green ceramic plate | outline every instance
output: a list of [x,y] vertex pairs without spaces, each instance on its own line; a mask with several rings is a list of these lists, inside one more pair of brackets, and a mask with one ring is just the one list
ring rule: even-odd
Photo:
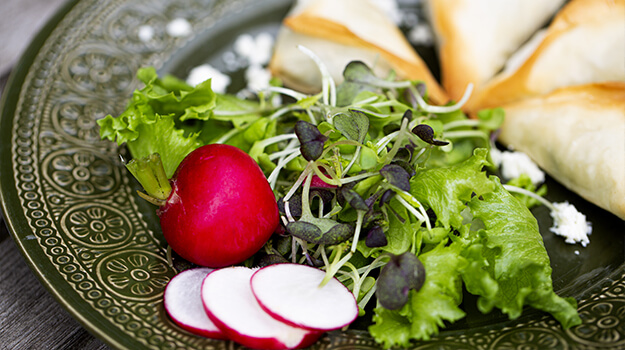
[[[14,239],[33,270],[48,289],[83,325],[115,349],[237,349],[235,344],[196,337],[178,328],[167,319],[162,306],[162,290],[174,273],[166,262],[164,245],[153,208],[135,197],[137,185],[117,160],[124,150],[99,139],[96,119],[122,111],[126,100],[138,84],[134,77],[136,70],[143,65],[154,65],[162,72],[184,77],[193,66],[207,61],[218,67],[223,66],[222,56],[240,33],[267,31],[275,33],[291,2],[286,0],[108,0],[71,1],[38,36],[14,71],[3,97],[0,145],[1,149],[0,172],[2,208]],[[625,347],[625,233],[624,222],[586,202],[549,179],[550,199],[558,201],[567,200],[577,205],[593,222],[594,230],[589,248],[568,245],[548,231],[551,221],[547,212],[540,208],[535,212],[542,226],[545,243],[552,259],[554,285],[557,293],[577,298],[584,324],[565,331],[549,316],[529,308],[519,320],[510,321],[498,313],[483,315],[476,310],[470,295],[465,302],[468,317],[450,327],[430,342],[414,343],[414,349],[467,349],[584,348],[621,349]],[[376,349],[380,347],[365,332],[367,320],[354,324],[353,330],[329,333],[312,348],[318,349]],[[193,28],[193,35],[173,39],[162,30],[168,22],[177,17],[187,18]],[[146,23],[155,29],[153,39],[146,43],[138,39],[138,28]],[[428,61],[433,64],[431,48],[419,48]],[[403,9],[419,14],[418,2]]]

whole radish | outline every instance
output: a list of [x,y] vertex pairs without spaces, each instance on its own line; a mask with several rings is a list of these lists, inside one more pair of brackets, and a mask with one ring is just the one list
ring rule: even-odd
[[198,265],[216,268],[239,263],[250,257],[262,247],[279,225],[279,215],[276,200],[267,180],[258,165],[248,154],[233,146],[218,144],[210,144],[198,148],[187,155],[180,164],[169,182],[171,189],[162,189],[167,181],[155,179],[154,175],[143,176],[152,178],[152,187],[149,181],[142,180],[142,173],[156,172],[154,164],[132,166],[128,163],[128,168],[143,185],[149,195],[160,207],[157,212],[165,239],[174,251],[183,258]]

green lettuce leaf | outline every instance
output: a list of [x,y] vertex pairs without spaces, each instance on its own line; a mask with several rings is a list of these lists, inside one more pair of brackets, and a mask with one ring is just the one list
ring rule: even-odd
[[136,75],[146,86],[141,89],[135,91],[124,112],[116,118],[110,115],[98,121],[101,137],[116,142],[120,145],[126,143],[132,157],[137,159],[146,157],[153,153],[158,153],[161,157],[167,176],[171,177],[178,165],[186,155],[194,149],[202,145],[197,139],[198,134],[187,130],[179,125],[182,121],[193,119],[204,120],[209,118],[212,109],[215,105],[215,95],[210,86],[210,79],[194,88],[182,81],[170,76],[160,79],[154,68],[141,68]]
[[485,149],[476,149],[473,156],[463,162],[447,167],[428,169],[418,173],[410,180],[410,193],[422,203],[433,210],[437,217],[437,222],[447,229],[451,227],[458,229],[462,224],[463,218],[461,214],[473,195],[479,196],[494,190],[494,184],[481,169],[488,164],[487,157],[489,152]]
[[418,292],[411,290],[409,300],[405,306],[398,310],[389,310],[379,306],[374,309],[373,324],[369,327],[369,331],[376,341],[383,344],[386,349],[395,346],[408,347],[411,340],[428,340],[434,335],[438,334],[440,328],[445,327],[445,321],[453,322],[464,317],[465,313],[458,307],[462,301],[462,286],[459,272],[466,262],[460,255],[460,245],[453,243],[447,247],[444,243],[419,256],[426,270],[426,276],[424,284]]
[[566,328],[582,323],[576,309],[576,301],[570,298],[565,299],[556,295],[552,285],[550,261],[543,243],[536,220],[526,206],[504,189],[498,178],[493,176],[491,181],[497,185],[495,190],[480,197],[474,197],[469,204],[473,216],[483,222],[485,228],[478,230],[475,238],[465,249],[463,255],[471,262],[462,275],[468,291],[479,296],[478,306],[482,312],[488,312],[494,307],[499,308],[512,319],[519,317],[525,304],[550,313]]

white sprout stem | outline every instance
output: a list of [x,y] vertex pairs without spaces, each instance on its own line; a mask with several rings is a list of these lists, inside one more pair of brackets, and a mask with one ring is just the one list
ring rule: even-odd
[[375,283],[370,290],[366,293],[358,304],[358,306],[360,309],[364,309],[367,304],[374,294],[377,288]]
[[401,118],[403,115],[403,113],[392,113],[386,114],[376,113],[366,109],[355,108],[351,108],[352,110],[362,112],[376,117],[382,119],[397,118]]
[[373,96],[368,98],[357,102],[352,105],[352,107],[357,106],[362,106],[368,104],[377,100],[378,100],[379,97],[377,96]]
[[406,134],[406,130],[408,123],[407,119],[403,119],[401,124],[400,129],[398,132],[397,138],[391,150],[385,155],[386,159],[393,159],[396,154],[400,148],[402,144]]
[[275,184],[282,168],[292,160],[299,156],[301,153],[300,149],[298,147],[292,154],[285,158],[280,160],[278,164],[274,170],[272,172],[268,178],[268,181],[273,189],[275,188]]
[[444,130],[448,130],[460,127],[471,127],[479,125],[480,120],[471,119],[468,119],[464,120],[458,120],[454,121],[444,124],[443,129]]
[[274,120],[287,113],[294,110],[300,109],[302,108],[296,105],[291,105],[279,109],[274,112],[274,113],[267,117],[270,121]]
[[431,224],[428,219],[427,216],[420,212],[403,198],[402,197],[401,195],[396,196],[396,197],[399,202],[411,213],[421,222],[425,222],[428,229],[429,231],[431,228]]
[[287,224],[291,222],[295,222],[295,218],[292,215],[290,211],[290,203],[289,201],[285,201],[284,204],[285,213],[287,220]]
[[395,131],[387,135],[381,139],[380,139],[376,145],[378,155],[381,151],[382,151],[387,144],[399,134],[399,131]]
[[521,194],[526,195],[535,199],[539,201],[552,211],[556,211],[556,209],[554,205],[549,201],[543,197],[537,194],[522,188],[510,185],[503,185],[503,186],[507,191]]
[[298,179],[296,181],[292,186],[285,196],[283,200],[285,202],[289,200],[297,190],[299,187],[304,181],[310,172],[313,171],[312,168],[309,162],[309,164],[300,175]]
[[298,152],[296,151],[300,148],[294,147],[287,147],[285,150],[273,153],[269,155],[269,159],[272,160],[281,159],[279,158],[287,157],[292,154]]
[[306,95],[301,93],[294,90],[281,87],[278,87],[272,86],[267,88],[268,91],[275,92],[292,97],[298,101],[307,97],[309,97]]
[[342,172],[344,176],[345,175],[346,175],[355,163],[359,157],[361,152],[362,146],[357,146],[356,150],[352,158],[348,164]]
[[297,139],[292,139],[287,145],[284,150],[273,153],[268,156],[270,160],[274,161],[273,160],[289,156],[290,155],[294,152],[297,152],[299,144]]
[[350,250],[346,255],[341,258],[337,263],[335,263],[336,259],[340,254],[339,252],[335,257],[335,261],[330,265],[326,271],[326,274],[323,280],[321,281],[320,286],[324,286],[340,269],[352,256],[353,254]]
[[217,140],[214,142],[212,143],[221,144],[222,144],[229,140],[232,137],[243,130],[240,129],[234,128],[232,129],[223,135]]
[[330,74],[327,68],[323,62],[313,51],[302,45],[297,45],[298,49],[311,58],[315,63],[318,67],[322,76],[322,95],[324,104],[332,106],[336,106],[336,87],[335,83]]
[[305,110],[307,111],[306,112],[309,117],[310,121],[313,125],[317,125],[317,121],[311,109],[309,108]]
[[332,179],[326,176],[316,165],[313,170],[318,177],[322,180],[328,184],[340,186],[341,185],[370,177],[375,176],[379,174],[379,172],[370,172],[362,174],[355,175],[347,178],[343,178],[339,180]]
[[447,106],[435,106],[427,104],[420,94],[416,91],[413,91],[416,97],[417,103],[422,110],[426,112],[433,113],[447,113],[455,111],[461,108],[469,99],[473,90],[473,84],[469,83],[467,87],[463,96],[460,101],[453,105]]
[[264,148],[272,144],[287,140],[297,139],[297,135],[295,133],[292,133],[288,134],[283,134],[269,138],[263,140],[258,143],[264,147],[262,148]]
[[233,116],[245,115],[262,112],[263,110],[261,107],[260,109],[248,110],[228,111],[213,110],[213,112],[212,112],[214,116],[228,117]]
[[488,139],[488,134],[482,131],[478,130],[466,130],[464,131],[452,131],[444,133],[444,137],[448,139],[456,138],[473,137]]
[[357,245],[359,240],[360,235],[363,221],[365,213],[365,211],[359,210],[357,214],[357,219],[354,236],[352,241],[351,252],[351,253],[355,253],[357,249]]

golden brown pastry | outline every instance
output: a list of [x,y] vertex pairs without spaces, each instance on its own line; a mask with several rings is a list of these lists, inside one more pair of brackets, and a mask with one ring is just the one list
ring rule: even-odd
[[461,98],[468,84],[472,83],[477,90],[503,68],[504,64],[511,55],[540,28],[546,25],[551,18],[562,5],[565,0],[429,0],[427,4],[430,21],[435,33],[440,59],[442,84],[451,98],[457,101]]
[[468,107],[474,111],[481,108],[492,107],[512,101],[547,93],[561,87],[607,81],[625,81],[625,0],[572,0],[563,7],[548,28],[543,39],[527,59],[521,60],[519,65],[508,68],[497,76],[478,92]]
[[559,182],[589,201],[625,220],[625,83],[616,82],[582,85],[558,89],[547,95],[522,100],[504,105],[505,119],[499,139],[504,145],[528,154],[538,165]]
[[270,66],[273,75],[281,78],[285,84],[301,91],[310,93],[321,90],[321,78],[317,68],[310,58],[297,49],[297,45],[302,45],[313,51],[324,63],[337,83],[342,82],[342,73],[347,63],[353,60],[360,60],[372,67],[377,74],[384,77],[393,69],[399,79],[423,80],[427,86],[430,99],[436,104],[448,103],[448,97],[432,75],[427,66],[418,55],[395,24],[374,4],[367,0],[300,0],[285,19],[279,33]]

